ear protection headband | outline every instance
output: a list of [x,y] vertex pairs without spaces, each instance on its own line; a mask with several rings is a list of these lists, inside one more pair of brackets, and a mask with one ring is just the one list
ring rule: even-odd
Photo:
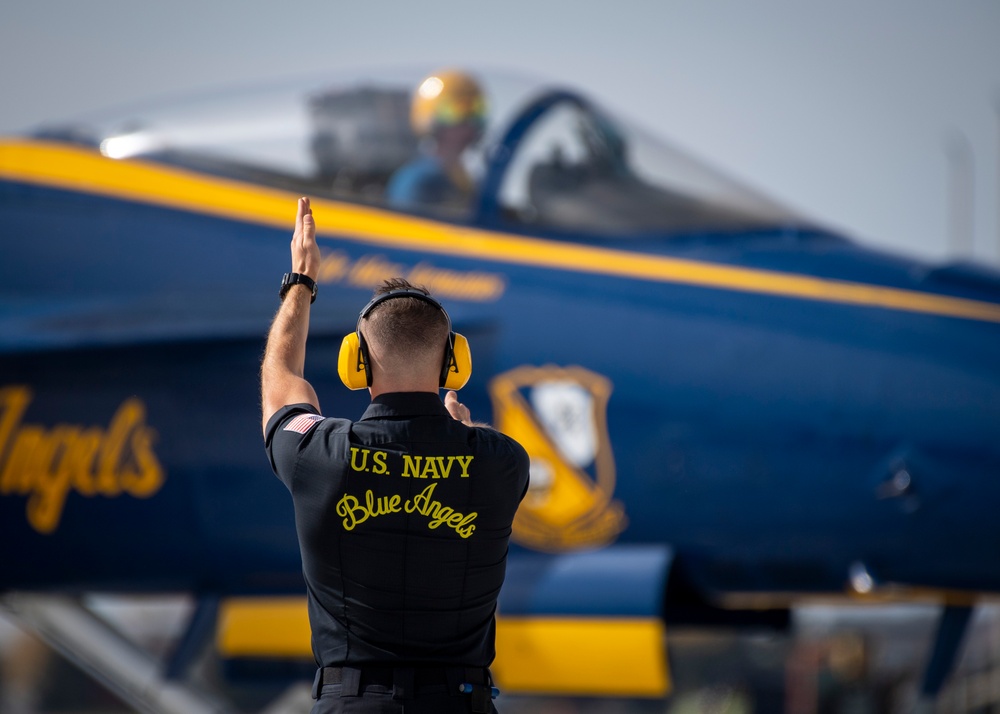
[[338,373],[345,386],[353,390],[363,389],[371,386],[372,375],[368,365],[370,361],[367,345],[361,331],[361,323],[375,307],[390,299],[405,297],[415,298],[431,304],[441,310],[447,320],[449,333],[446,344],[439,384],[443,388],[457,390],[465,386],[471,374],[471,352],[466,338],[452,330],[450,317],[442,305],[436,300],[420,291],[409,289],[399,289],[374,297],[361,311],[355,332],[348,334],[343,338],[338,360]]

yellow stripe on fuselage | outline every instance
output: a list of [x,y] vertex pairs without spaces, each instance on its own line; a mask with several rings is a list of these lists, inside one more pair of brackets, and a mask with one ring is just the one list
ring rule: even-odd
[[[798,299],[855,305],[1000,323],[1000,304],[908,290],[757,269],[744,268],[487,231],[396,214],[388,211],[325,200],[311,202],[321,238],[335,238],[372,246],[412,250],[486,261],[770,295]],[[295,216],[290,193],[151,163],[108,159],[89,149],[29,140],[0,140],[0,178],[99,195],[271,226],[289,231]]]

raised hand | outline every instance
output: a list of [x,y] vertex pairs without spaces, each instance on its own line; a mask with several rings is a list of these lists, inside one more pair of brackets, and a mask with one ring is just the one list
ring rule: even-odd
[[306,275],[314,280],[318,277],[321,260],[320,252],[315,237],[316,230],[309,199],[304,197],[298,200],[298,205],[294,231],[291,243],[292,272]]

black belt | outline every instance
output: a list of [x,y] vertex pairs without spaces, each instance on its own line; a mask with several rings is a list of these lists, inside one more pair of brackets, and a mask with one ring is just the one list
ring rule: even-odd
[[[345,675],[345,671],[357,670],[360,674],[359,681],[359,686],[375,685],[392,686],[397,681],[400,671],[413,672],[413,682],[415,686],[447,685],[450,679],[463,680],[466,672],[465,668],[431,667],[398,667],[376,666],[361,666],[356,668],[334,667],[322,667],[320,680],[322,685],[335,684],[342,684],[350,674]],[[480,683],[486,681],[484,673],[480,678]]]
[[318,670],[314,685],[314,698],[318,698],[320,687],[327,685],[342,684],[341,696],[356,696],[372,685],[382,686],[393,689],[395,698],[409,698],[420,692],[433,688],[440,692],[447,692],[453,696],[471,695],[473,702],[472,712],[489,712],[488,702],[500,693],[492,684],[491,674],[487,668],[473,668],[430,666],[383,666],[363,665],[358,667],[324,667]]

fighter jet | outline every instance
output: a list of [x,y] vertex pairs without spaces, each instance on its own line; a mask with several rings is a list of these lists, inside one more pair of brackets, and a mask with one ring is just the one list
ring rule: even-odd
[[[206,645],[226,659],[310,658],[299,557],[289,496],[271,472],[261,444],[257,367],[275,309],[298,195],[311,197],[324,262],[311,321],[306,372],[328,415],[359,418],[368,396],[344,389],[337,375],[338,349],[378,282],[398,275],[432,290],[471,345],[474,371],[461,397],[475,415],[520,440],[531,456],[531,487],[517,517],[498,615],[497,681],[505,691],[661,696],[670,691],[669,626],[676,623],[787,624],[789,608],[816,598],[846,602],[933,601],[942,607],[941,629],[921,687],[933,698],[950,670],[974,604],[1000,592],[1000,275],[979,265],[936,265],[875,249],[831,230],[725,177],[574,89],[487,73],[398,71],[315,78],[254,91],[233,91],[54,123],[0,141],[0,586],[6,606],[24,622],[128,695],[143,676],[158,683],[137,695],[146,706],[170,712],[169,695],[195,696],[181,675]],[[74,596],[87,592],[188,593],[201,603],[167,673],[135,668],[138,658],[112,635],[95,656],[96,622]],[[447,190],[400,198],[401,175],[420,161],[441,167]],[[460,150],[442,158],[443,130],[475,124]],[[479,96],[449,96],[455,76],[472,82]],[[249,628],[266,613],[279,625]],[[420,478],[444,477],[430,465]]]

